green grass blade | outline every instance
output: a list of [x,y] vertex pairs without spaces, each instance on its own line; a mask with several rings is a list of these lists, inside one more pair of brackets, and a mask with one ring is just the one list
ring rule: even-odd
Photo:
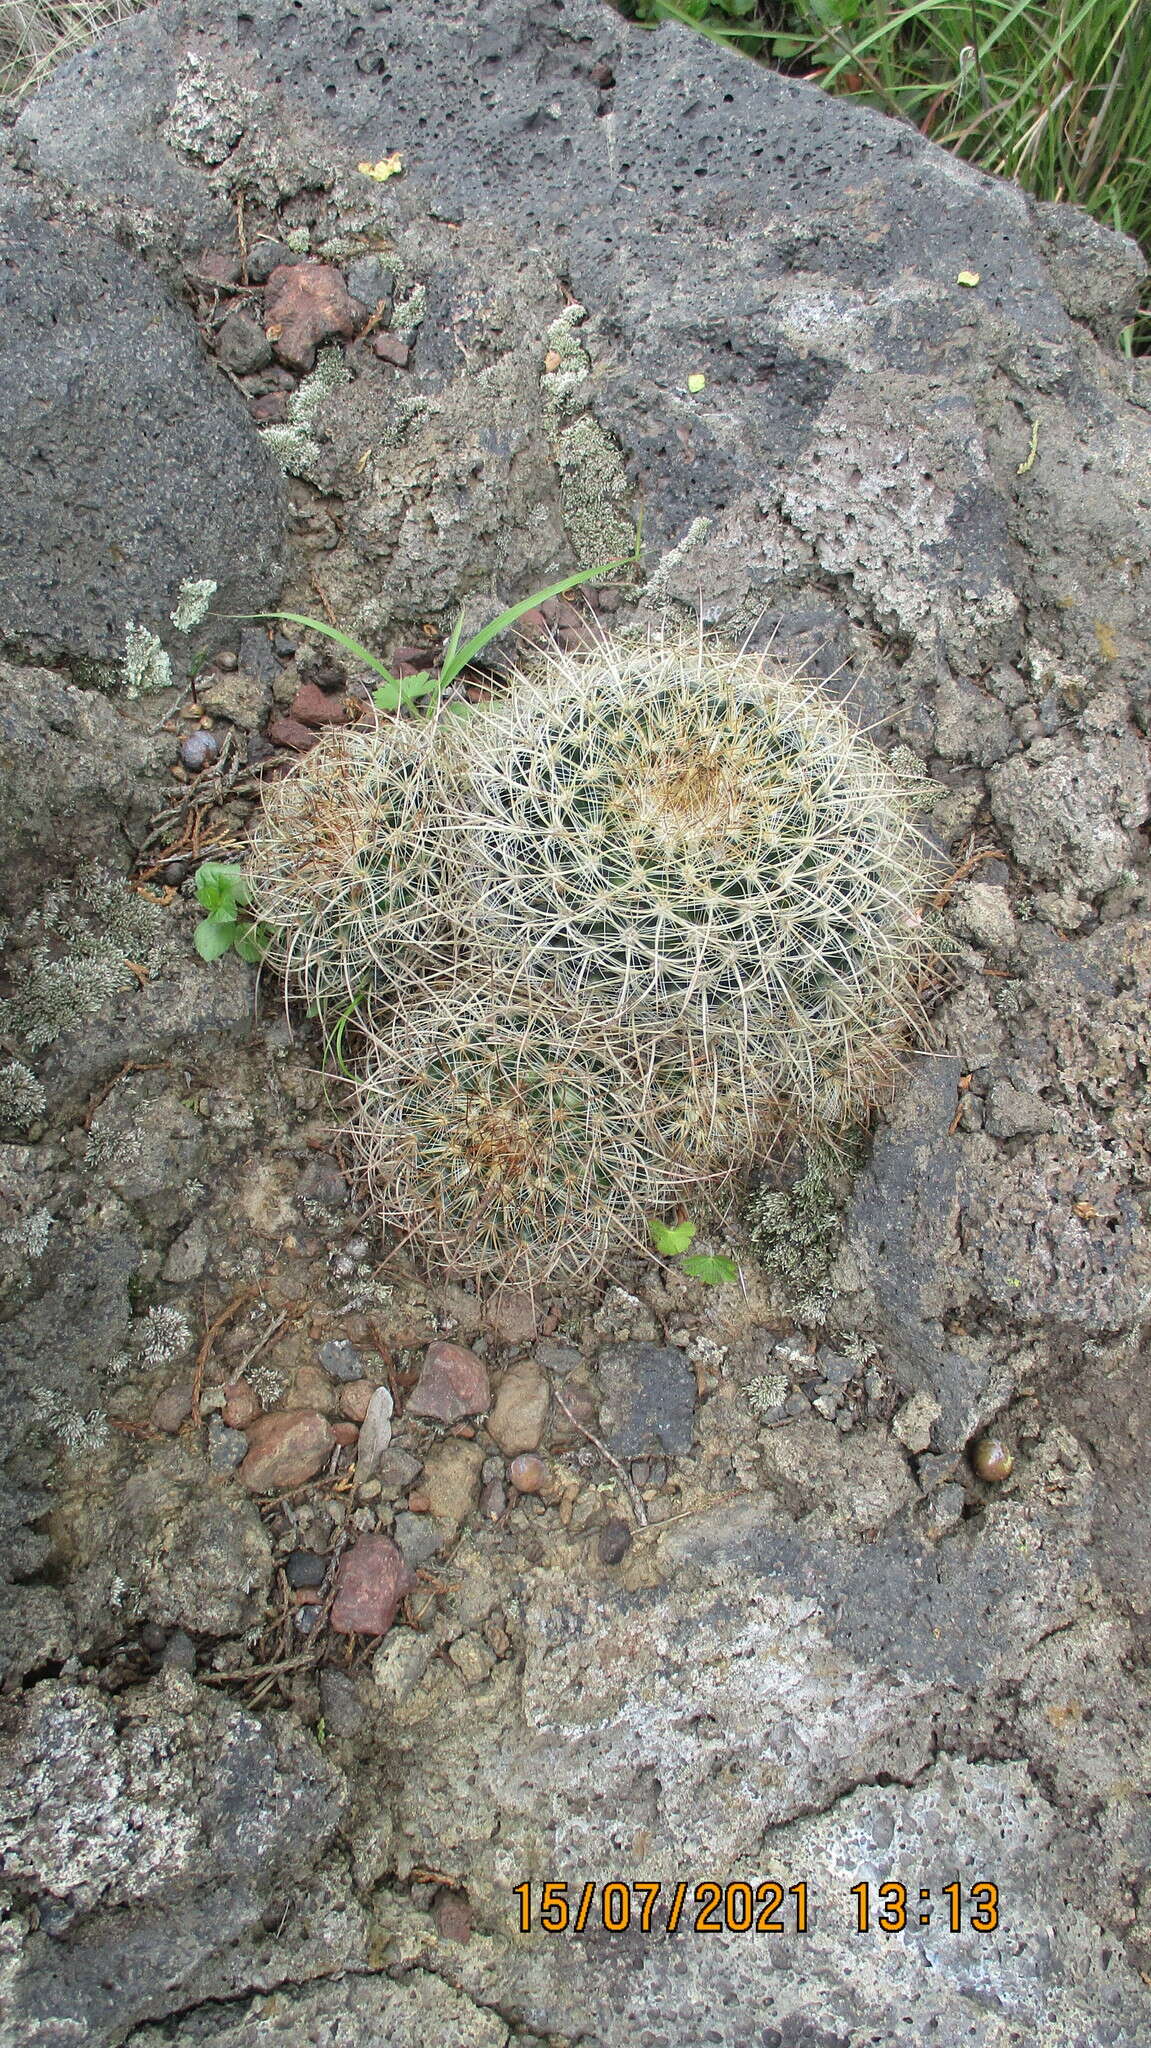
[[578,572],[524,599],[510,607],[462,646],[458,646],[446,656],[439,677],[439,689],[447,687],[455,677],[493,639],[528,611],[583,584],[604,578],[612,571],[624,565],[625,557]]
[[382,661],[361,644],[340,630],[310,616],[284,613],[249,615],[275,622],[286,622],[318,633],[332,640],[351,656],[367,665],[389,684],[395,685],[397,680]]

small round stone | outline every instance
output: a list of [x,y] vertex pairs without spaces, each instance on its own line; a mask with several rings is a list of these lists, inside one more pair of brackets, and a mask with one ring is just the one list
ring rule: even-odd
[[218,758],[219,746],[213,734],[202,730],[198,730],[189,734],[181,741],[179,750],[181,763],[191,772],[199,772],[210,765]]
[[631,1546],[632,1536],[628,1523],[621,1518],[611,1518],[600,1531],[597,1546],[597,1553],[600,1562],[606,1565],[614,1565],[620,1563]]
[[513,1458],[508,1469],[508,1476],[514,1488],[521,1494],[533,1494],[539,1492],[547,1477],[546,1463],[534,1453],[524,1453]]
[[228,650],[223,650],[217,655],[215,664],[217,669],[222,672],[232,672],[238,669],[238,658],[235,652]]
[[1014,1455],[1002,1440],[993,1436],[984,1436],[977,1441],[971,1453],[972,1467],[978,1477],[988,1483],[1000,1483],[1009,1478],[1014,1470]]

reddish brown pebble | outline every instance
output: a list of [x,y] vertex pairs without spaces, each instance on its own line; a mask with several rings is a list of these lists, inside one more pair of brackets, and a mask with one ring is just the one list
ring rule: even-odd
[[286,424],[289,418],[287,396],[281,392],[272,392],[258,399],[252,400],[249,407],[252,418],[259,424]]
[[190,1383],[181,1383],[158,1396],[151,1410],[150,1417],[153,1427],[169,1434],[176,1434],[192,1413],[192,1389]]
[[334,266],[312,261],[277,266],[269,276],[265,290],[264,307],[265,331],[280,362],[295,370],[308,373],[314,366],[317,346],[323,341],[337,336],[349,338],[356,333],[360,319],[359,310],[348,293],[342,274]]
[[465,1894],[444,1890],[438,1896],[432,1911],[433,1922],[440,1937],[463,1945],[470,1941],[472,1930],[472,1911]]
[[228,1427],[244,1430],[261,1414],[261,1404],[255,1392],[245,1380],[241,1379],[224,1386],[225,1399],[221,1418]]
[[472,1349],[436,1339],[428,1348],[417,1383],[408,1399],[406,1412],[448,1424],[456,1422],[465,1416],[485,1413],[490,1405],[490,1388],[487,1370],[482,1359]]
[[339,1395],[339,1412],[348,1420],[358,1425],[364,1421],[375,1387],[372,1381],[365,1379],[360,1379],[345,1383],[341,1388]]
[[383,1635],[390,1628],[405,1597],[416,1581],[397,1546],[385,1535],[362,1536],[340,1560],[336,1592],[330,1616],[331,1629],[345,1634]]
[[287,747],[300,752],[306,751],[317,743],[318,735],[316,731],[305,726],[291,717],[281,717],[272,721],[267,728],[267,737],[274,745]]
[[487,1520],[498,1521],[507,1510],[507,1499],[506,1490],[501,1480],[493,1479],[485,1484],[481,1491],[479,1504],[480,1512]]
[[344,1448],[350,1448],[356,1445],[359,1435],[359,1427],[352,1422],[340,1420],[331,1424],[333,1438],[337,1444]]
[[239,1468],[240,1479],[254,1492],[279,1492],[303,1484],[321,1471],[336,1444],[327,1419],[314,1410],[294,1409],[260,1416],[247,1429],[249,1451]]
[[379,359],[389,362],[399,368],[407,368],[410,358],[410,348],[391,333],[382,333],[375,337],[372,344],[374,352]]
[[427,1493],[417,1490],[408,1495],[407,1506],[410,1511],[417,1514],[428,1514],[431,1510],[431,1500]]
[[327,1416],[337,1413],[338,1395],[331,1379],[321,1366],[307,1361],[295,1370],[290,1393],[282,1397],[282,1406],[291,1408],[314,1409]]
[[187,268],[186,274],[194,281],[208,285],[231,284],[238,282],[240,275],[240,265],[237,258],[226,253],[214,251],[203,251]]
[[1014,1469],[1014,1456],[1002,1440],[986,1435],[976,1443],[971,1454],[971,1462],[976,1475],[985,1482],[1000,1483],[1010,1477]]
[[308,727],[321,727],[346,723],[347,714],[345,702],[342,696],[325,692],[314,683],[308,682],[301,685],[290,707],[289,716]]
[[528,1453],[513,1457],[508,1469],[508,1476],[513,1486],[521,1494],[538,1493],[547,1479],[547,1468],[543,1460],[534,1454]]

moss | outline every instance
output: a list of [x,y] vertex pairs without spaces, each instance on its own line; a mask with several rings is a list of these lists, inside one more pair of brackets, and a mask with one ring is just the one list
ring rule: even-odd
[[427,313],[427,291],[423,283],[416,283],[404,298],[395,300],[390,324],[392,332],[402,341],[410,346]]

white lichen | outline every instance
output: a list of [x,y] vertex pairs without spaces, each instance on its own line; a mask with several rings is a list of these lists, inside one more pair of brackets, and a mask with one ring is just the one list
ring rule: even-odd
[[47,1104],[45,1092],[35,1075],[22,1061],[14,1059],[0,1068],[0,1126],[10,1126],[26,1131],[45,1111]]
[[334,390],[350,381],[350,374],[341,349],[333,346],[319,350],[314,370],[297,388],[289,400],[289,422],[262,428],[260,438],[269,448],[285,472],[315,483],[315,467],[321,457],[321,449],[314,433],[315,417],[318,409]]
[[167,1365],[191,1347],[192,1333],[186,1318],[181,1311],[170,1306],[152,1306],[141,1320],[135,1334],[143,1365],[151,1370],[157,1370]]
[[126,644],[123,668],[124,694],[133,699],[141,695],[152,694],[170,687],[173,679],[170,659],[157,634],[148,628],[129,622],[126,628]]
[[217,581],[209,578],[196,579],[185,579],[180,585],[175,609],[170,614],[171,621],[179,631],[186,633],[202,622],[208,612],[211,600],[218,588]]

